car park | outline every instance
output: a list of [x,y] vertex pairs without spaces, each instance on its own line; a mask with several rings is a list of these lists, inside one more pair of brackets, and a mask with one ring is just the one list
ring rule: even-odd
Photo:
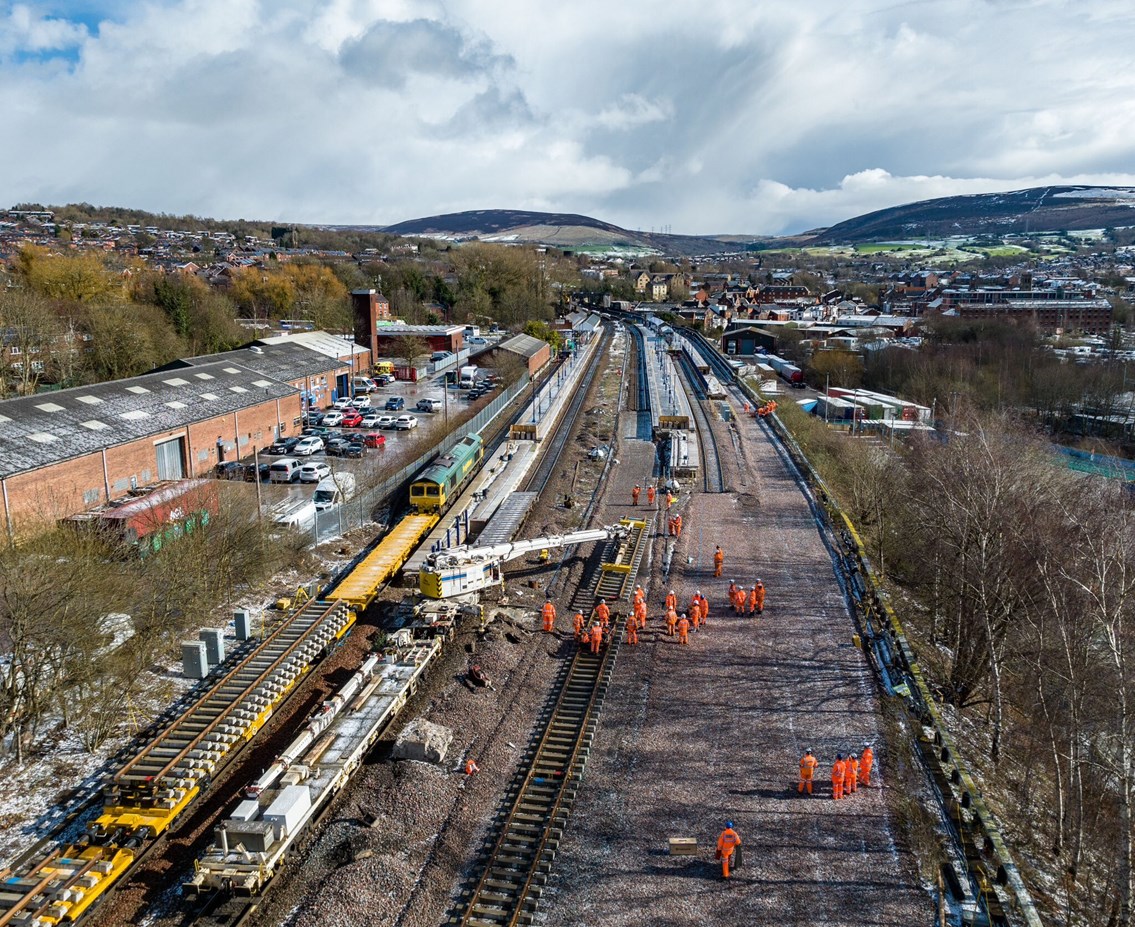
[[332,427],[340,425],[342,421],[343,415],[342,411],[336,410],[332,410],[325,414],[322,421],[322,425]]
[[398,430],[408,430],[418,427],[419,421],[414,415],[402,415],[397,418],[393,427]]
[[320,461],[312,461],[304,464],[300,469],[299,474],[299,481],[303,483],[316,483],[331,473],[331,467],[326,462]]
[[393,428],[395,425],[396,417],[389,415],[382,415],[376,424],[377,427],[381,429],[386,429]]
[[352,411],[345,412],[341,423],[343,427],[356,427],[363,421],[363,415],[359,412],[355,410],[350,410]]
[[292,454],[299,456],[309,456],[325,449],[323,439],[317,436],[309,436],[300,439],[295,445],[292,450]]
[[403,397],[392,396],[387,399],[384,407],[386,411],[402,411],[405,407],[405,401]]
[[386,441],[385,436],[376,432],[369,432],[362,435],[361,436],[366,447],[375,448],[384,448]]
[[292,450],[298,442],[300,438],[280,438],[267,449],[266,453],[273,455],[283,455],[290,454]]

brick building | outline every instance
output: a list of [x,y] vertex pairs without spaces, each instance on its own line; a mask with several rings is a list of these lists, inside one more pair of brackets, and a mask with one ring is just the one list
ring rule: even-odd
[[131,489],[164,480],[208,475],[219,460],[235,460],[269,444],[280,434],[299,433],[301,412],[300,391],[296,387],[225,359],[113,382],[0,401],[0,530],[9,538],[35,531],[58,519],[127,495]]
[[416,340],[427,347],[428,352],[445,351],[456,353],[461,350],[464,344],[464,325],[417,325],[393,324],[380,327],[375,337],[376,351],[375,358],[406,358],[407,339]]

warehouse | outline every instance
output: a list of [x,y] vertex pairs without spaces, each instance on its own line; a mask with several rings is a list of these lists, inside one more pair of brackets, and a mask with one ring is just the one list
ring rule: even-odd
[[162,480],[208,475],[218,461],[237,459],[271,443],[277,435],[299,432],[301,421],[300,389],[228,359],[209,363],[194,363],[181,370],[150,373],[139,377],[0,401],[0,530],[10,539],[45,527],[61,518],[129,494],[131,490]]
[[529,375],[533,375],[549,362],[551,355],[551,347],[547,342],[529,335],[520,334],[512,337],[500,343],[492,352],[495,359],[502,352],[519,356],[524,359]]

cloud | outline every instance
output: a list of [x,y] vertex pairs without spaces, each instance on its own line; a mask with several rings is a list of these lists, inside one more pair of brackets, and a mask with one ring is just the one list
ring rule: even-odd
[[0,112],[10,144],[0,149],[0,201],[88,201],[230,217],[380,224],[468,208],[514,207],[585,213],[632,228],[669,227],[682,232],[795,232],[910,200],[957,193],[1017,189],[1041,182],[1131,183],[1135,152],[1135,78],[1125,52],[1135,41],[1135,9],[1118,0],[1072,5],[1056,0],[880,5],[858,0],[811,0],[806,4],[701,0],[692,16],[690,3],[659,0],[645,17],[634,5],[592,1],[534,5],[528,0],[328,0],[314,6],[307,0],[34,0],[6,6],[0,1]]

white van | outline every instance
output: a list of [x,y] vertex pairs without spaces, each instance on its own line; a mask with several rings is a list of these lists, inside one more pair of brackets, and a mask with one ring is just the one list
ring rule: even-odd
[[298,458],[286,457],[273,462],[269,469],[269,480],[273,483],[291,483],[299,480],[299,471],[302,465]]
[[316,511],[324,511],[334,506],[350,500],[354,494],[356,486],[355,478],[353,474],[342,472],[323,478],[317,485],[313,496],[313,500]]
[[313,526],[316,515],[316,507],[311,499],[285,499],[272,508],[270,516],[275,523],[286,525],[302,530],[308,530]]
[[459,384],[459,388],[464,389],[468,389],[473,387],[477,379],[479,371],[478,367],[474,365],[471,365],[460,368]]
[[378,387],[377,383],[369,377],[354,377],[352,384],[352,389],[354,393],[368,393],[376,391]]

